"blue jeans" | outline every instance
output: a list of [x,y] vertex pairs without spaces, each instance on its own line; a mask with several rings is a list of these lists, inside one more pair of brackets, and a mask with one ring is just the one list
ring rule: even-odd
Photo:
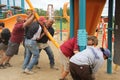
[[[23,69],[27,69],[26,68],[30,70],[32,69],[35,64],[38,60],[39,56],[39,49],[37,45],[37,42],[33,40],[27,39],[25,39],[25,42],[26,54],[23,65]],[[33,56],[31,60],[31,58],[32,54]]]
[[[53,66],[55,64],[54,61],[54,57],[52,49],[51,50],[50,46],[47,47],[43,49],[46,51],[46,52],[50,61],[50,65]],[[40,53],[42,49],[39,49]]]

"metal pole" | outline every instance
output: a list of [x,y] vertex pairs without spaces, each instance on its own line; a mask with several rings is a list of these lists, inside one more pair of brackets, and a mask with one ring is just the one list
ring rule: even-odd
[[24,0],[21,0],[21,3],[22,13],[26,12],[25,11],[24,9],[25,5],[24,7],[25,3]]
[[[2,11],[0,7],[0,17],[2,15]],[[0,0],[0,4],[1,4],[1,0]]]
[[86,0],[79,0],[79,24],[78,37],[78,44],[80,47],[80,51],[84,50],[86,47],[87,42],[87,38],[86,25]]
[[74,0],[70,0],[70,38],[74,37]]
[[111,54],[110,58],[107,60],[107,73],[110,73],[111,75],[112,71],[112,27],[113,23],[112,25],[113,19],[113,0],[109,0],[109,4],[108,15],[108,49],[110,50]]
[[8,11],[10,8],[10,2],[11,1],[7,0],[7,5]]
[[[13,6],[15,6],[15,0],[13,0]],[[16,13],[14,8],[14,11],[13,11],[15,15]]]
[[62,8],[60,8],[60,17],[61,15],[60,20],[60,40],[62,40]]

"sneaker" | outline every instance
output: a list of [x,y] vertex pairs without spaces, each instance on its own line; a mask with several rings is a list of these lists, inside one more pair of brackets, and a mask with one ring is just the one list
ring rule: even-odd
[[33,66],[38,69],[42,68],[41,67],[37,65]]
[[5,63],[4,66],[8,67],[12,67],[13,66],[9,63]]
[[2,64],[0,64],[0,69],[6,69],[6,67]]
[[53,65],[50,65],[51,70],[52,69],[59,70],[59,68]]
[[35,73],[29,70],[29,69],[25,69],[24,73],[28,74],[32,74]]

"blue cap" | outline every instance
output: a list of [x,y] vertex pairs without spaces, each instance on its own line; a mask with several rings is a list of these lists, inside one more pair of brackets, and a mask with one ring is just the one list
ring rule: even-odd
[[109,58],[110,56],[110,50],[106,48],[105,50],[104,48],[103,54],[107,57]]

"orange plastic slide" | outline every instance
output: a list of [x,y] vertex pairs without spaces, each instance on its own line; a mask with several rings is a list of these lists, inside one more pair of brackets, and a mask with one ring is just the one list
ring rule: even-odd
[[[94,34],[96,30],[97,25],[99,22],[99,20],[101,16],[104,6],[106,2],[106,0],[86,0],[86,30],[89,36],[90,35],[94,35]],[[74,36],[76,36],[79,28],[79,1],[81,0],[74,0],[74,33],[75,31]],[[63,7],[63,13],[64,19],[65,17],[68,22],[70,18],[67,14],[67,10],[68,2],[66,2]]]
[[9,29],[11,32],[16,22],[16,17],[19,16],[23,16],[21,17],[26,18],[28,16],[25,14],[18,14],[16,15],[15,15],[9,18],[1,19],[0,18],[0,22],[4,22],[5,23],[5,27],[9,28]]

